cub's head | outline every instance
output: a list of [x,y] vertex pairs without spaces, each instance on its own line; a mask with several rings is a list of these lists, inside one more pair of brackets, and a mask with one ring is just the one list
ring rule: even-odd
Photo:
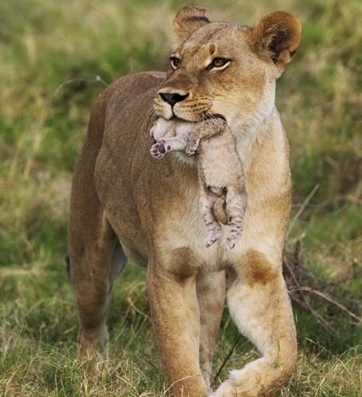
[[288,12],[275,12],[263,18],[253,27],[243,26],[220,22],[210,22],[205,15],[205,9],[193,6],[187,6],[180,10],[174,21],[174,28],[179,41],[179,47],[171,54],[167,78],[155,98],[154,108],[157,115],[166,119],[175,117],[189,121],[196,122],[218,115],[225,118],[230,127],[246,128],[251,127],[269,115],[274,107],[275,89],[275,82],[291,59],[300,42],[301,26],[298,20]]

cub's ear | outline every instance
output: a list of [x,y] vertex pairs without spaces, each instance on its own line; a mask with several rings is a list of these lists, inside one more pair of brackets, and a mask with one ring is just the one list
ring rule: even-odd
[[279,67],[282,71],[291,60],[300,43],[301,37],[301,25],[298,19],[288,12],[274,12],[261,19],[254,27],[252,31],[252,47],[259,57],[264,59],[273,61],[275,65]]
[[205,16],[206,9],[195,6],[186,6],[181,9],[176,16],[173,22],[175,32],[179,38],[183,41],[187,39],[191,34],[211,21]]

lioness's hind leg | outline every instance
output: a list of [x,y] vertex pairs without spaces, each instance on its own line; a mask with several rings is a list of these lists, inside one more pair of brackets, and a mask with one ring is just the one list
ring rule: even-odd
[[78,354],[80,358],[91,358],[101,353],[106,353],[106,349],[108,340],[108,333],[106,325],[106,317],[110,301],[113,282],[126,263],[126,258],[120,245],[115,235],[106,220],[95,234],[99,238],[95,241],[90,241],[85,245],[80,244],[75,246],[71,243],[70,246],[70,260],[71,280],[74,288],[78,310],[79,325],[78,342]]
[[94,181],[94,164],[97,153],[91,148],[90,138],[86,142],[74,173],[70,206],[69,229],[69,247],[70,275],[75,294],[78,311],[79,324],[78,345],[78,353],[80,357],[94,356],[98,352],[102,352],[106,346],[108,339],[108,334],[105,322],[108,308],[113,281],[126,262],[126,258],[114,232],[105,216],[104,211],[96,192]]

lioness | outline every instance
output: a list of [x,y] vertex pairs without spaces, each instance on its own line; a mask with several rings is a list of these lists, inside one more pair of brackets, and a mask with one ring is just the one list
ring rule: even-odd
[[[181,9],[173,22],[180,44],[171,56],[169,73],[153,72],[134,74],[121,78],[108,87],[97,101],[91,115],[86,139],[75,170],[71,195],[69,233],[70,268],[78,309],[80,327],[78,342],[80,357],[91,356],[105,347],[108,337],[105,322],[113,281],[128,259],[147,267],[147,286],[155,337],[162,363],[174,396],[206,397],[251,397],[271,395],[295,370],[297,358],[296,335],[290,301],[282,274],[282,252],[290,209],[291,187],[288,143],[275,103],[275,81],[281,74],[299,45],[301,34],[300,22],[287,12],[276,12],[262,18],[253,28],[220,22],[210,22],[201,8],[191,6]],[[197,122],[216,114],[224,117],[233,134],[239,156],[244,162],[248,202],[243,223],[244,232],[233,250],[220,250],[225,234],[211,247],[205,248],[203,237],[203,223],[198,204],[200,192],[195,163],[181,153],[172,152],[160,162],[149,155],[152,107],[158,116],[168,119],[176,118]],[[260,357],[243,368],[234,370],[215,392],[210,391],[211,363],[225,297],[225,271],[227,276],[227,300],[230,314],[238,328],[258,349]]]
[[159,117],[151,128],[152,139],[156,141],[151,147],[150,152],[155,158],[161,159],[168,151],[179,150],[184,150],[187,155],[192,155],[198,152],[197,163],[197,170],[201,188],[200,197],[200,208],[208,233],[204,244],[208,247],[220,239],[222,228],[215,214],[220,205],[226,214],[225,222],[229,229],[223,249],[233,249],[242,232],[242,222],[246,205],[245,178],[243,166],[235,147],[234,139],[228,126],[222,117],[213,117],[199,123],[191,123],[174,119],[168,120]]

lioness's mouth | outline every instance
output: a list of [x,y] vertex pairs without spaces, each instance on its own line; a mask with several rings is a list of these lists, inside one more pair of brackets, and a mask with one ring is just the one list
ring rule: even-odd
[[202,119],[200,120],[194,121],[196,120],[188,120],[184,118],[179,117],[175,115],[169,120],[171,120],[178,121],[176,120],[183,121],[184,121],[192,123],[199,123],[199,122],[211,119],[221,119],[225,121],[226,123],[226,118],[222,115],[217,113],[215,114],[204,114]]
[[226,121],[226,119],[223,115],[219,114],[208,114],[205,119],[207,120],[210,119],[221,119],[225,121]]

